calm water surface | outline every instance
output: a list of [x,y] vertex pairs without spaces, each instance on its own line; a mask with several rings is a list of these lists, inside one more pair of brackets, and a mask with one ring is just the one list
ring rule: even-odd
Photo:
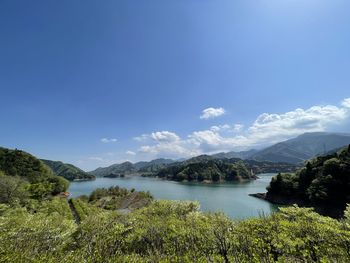
[[276,206],[265,201],[247,195],[251,193],[265,192],[266,188],[274,174],[259,174],[260,179],[248,182],[223,183],[219,184],[186,183],[163,180],[155,178],[146,178],[137,176],[122,178],[98,178],[94,181],[78,182],[71,183],[69,190],[72,196],[75,197],[85,194],[86,195],[90,194],[94,189],[103,187],[118,186],[130,189],[134,188],[139,191],[150,191],[153,196],[157,199],[180,200],[188,200],[199,201],[202,211],[219,211],[223,212],[232,218],[241,219],[258,215],[262,213],[267,214],[277,210]]

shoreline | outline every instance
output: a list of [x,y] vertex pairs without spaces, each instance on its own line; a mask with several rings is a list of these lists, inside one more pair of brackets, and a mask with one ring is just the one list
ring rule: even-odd
[[338,219],[343,217],[345,208],[338,207],[333,204],[323,205],[311,203],[300,199],[293,199],[281,197],[282,196],[267,197],[267,193],[252,193],[254,194],[249,194],[249,196],[264,200],[272,204],[284,206],[288,206],[297,205],[297,206],[307,208],[311,208],[316,212],[324,216],[326,216]]

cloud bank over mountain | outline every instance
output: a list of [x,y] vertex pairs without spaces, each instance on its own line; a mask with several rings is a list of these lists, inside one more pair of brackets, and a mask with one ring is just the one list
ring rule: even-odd
[[[338,105],[317,105],[306,109],[298,108],[294,110],[283,113],[261,113],[250,126],[246,128],[241,124],[219,124],[211,127],[205,130],[194,131],[186,136],[181,137],[173,131],[159,131],[148,134],[144,134],[136,138],[142,145],[138,148],[137,153],[144,156],[177,158],[194,156],[205,153],[212,153],[224,151],[243,150],[250,148],[260,148],[284,140],[291,138],[306,132],[326,131],[331,128],[341,124],[350,118],[350,98],[346,98]],[[221,108],[224,111],[216,111],[216,109],[209,108],[203,112],[201,118],[205,119],[212,118],[209,116],[217,116],[222,115],[218,112],[226,112]]]
[[350,123],[350,98],[345,98],[336,105],[315,105],[308,108],[297,108],[291,111],[276,113],[264,113],[260,114],[250,123],[230,123],[228,120],[233,116],[224,119],[228,122],[220,122],[213,117],[208,117],[210,114],[219,116],[216,111],[203,111],[202,114],[207,114],[207,118],[203,118],[209,122],[208,128],[190,131],[189,133],[181,134],[176,131],[165,129],[142,134],[138,136],[131,138],[127,148],[118,152],[119,144],[123,142],[119,139],[117,144],[114,143],[118,141],[113,138],[104,138],[100,141],[108,148],[108,152],[92,153],[92,155],[78,161],[77,165],[84,165],[88,163],[90,167],[103,166],[129,161],[135,162],[160,158],[168,158],[175,159],[186,158],[196,156],[203,154],[213,154],[221,152],[238,151],[253,149],[261,149],[272,145],[279,142],[293,138],[304,133],[313,132],[322,132],[326,131],[341,132],[345,130],[342,128]]

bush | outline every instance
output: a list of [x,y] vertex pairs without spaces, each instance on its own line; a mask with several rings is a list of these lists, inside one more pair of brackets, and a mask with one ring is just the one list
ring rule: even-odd
[[4,173],[0,172],[0,203],[13,204],[18,202],[19,203],[23,203],[25,199],[29,198],[28,197],[28,193],[26,189],[28,185],[27,183],[18,177],[12,177],[4,175]]

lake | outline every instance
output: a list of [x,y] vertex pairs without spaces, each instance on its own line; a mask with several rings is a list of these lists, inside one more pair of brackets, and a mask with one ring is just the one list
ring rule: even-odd
[[200,202],[201,211],[208,211],[215,212],[219,211],[223,212],[230,217],[236,219],[243,219],[249,217],[255,217],[262,213],[268,214],[277,210],[277,206],[265,201],[248,195],[252,193],[266,192],[266,188],[274,174],[259,174],[259,179],[246,182],[223,183],[211,184],[180,182],[170,181],[154,178],[134,176],[122,178],[98,178],[94,181],[74,182],[70,183],[69,191],[72,197],[76,197],[82,195],[87,195],[97,188],[108,187],[117,185],[129,189],[134,188],[139,191],[150,191],[153,196],[157,199],[180,200],[191,200]]

